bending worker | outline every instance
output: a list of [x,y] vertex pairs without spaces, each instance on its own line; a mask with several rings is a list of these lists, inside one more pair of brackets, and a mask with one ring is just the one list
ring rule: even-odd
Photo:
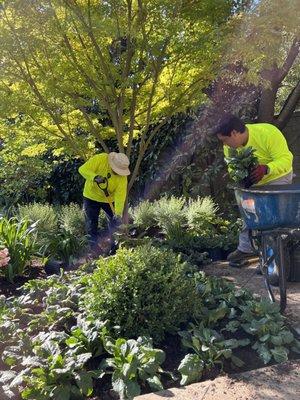
[[[291,184],[293,176],[292,166],[293,156],[288,147],[286,140],[280,130],[273,125],[266,123],[245,124],[241,119],[232,115],[225,115],[222,119],[215,132],[218,138],[224,144],[224,151],[225,159],[228,155],[229,147],[237,149],[251,147],[254,149],[254,153],[258,160],[258,165],[253,168],[250,174],[250,178],[251,184],[256,186],[267,185],[274,185]],[[239,263],[252,256],[253,256],[253,249],[250,242],[249,236],[249,232],[244,225],[239,237],[238,249],[228,255],[228,261],[235,263]]]
[[86,179],[83,194],[83,205],[86,221],[86,226],[90,244],[92,248],[97,245],[98,237],[98,223],[99,215],[101,208],[106,214],[110,228],[116,227],[121,222],[127,193],[127,176],[130,175],[129,164],[129,159],[125,154],[121,153],[112,152],[110,153],[101,153],[92,157],[84,164],[79,169],[79,173]]

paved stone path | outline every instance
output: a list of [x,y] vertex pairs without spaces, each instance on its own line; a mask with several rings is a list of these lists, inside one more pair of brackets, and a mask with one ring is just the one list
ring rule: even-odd
[[176,388],[150,394],[135,397],[135,400],[162,400],[166,398],[174,400],[300,400],[300,361],[291,361],[286,363],[233,375],[229,376],[220,376],[216,379],[194,384],[180,388]]

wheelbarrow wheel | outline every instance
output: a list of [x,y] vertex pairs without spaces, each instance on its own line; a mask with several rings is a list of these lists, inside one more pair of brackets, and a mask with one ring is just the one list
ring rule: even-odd
[[[279,250],[279,246],[278,237],[277,238],[270,236],[268,236],[266,240],[267,246],[273,250],[275,259],[274,260],[274,273],[273,275],[277,276],[279,278],[280,274],[280,270],[279,272],[280,267],[280,263],[283,263],[284,265],[285,279],[287,280],[289,279],[290,271],[290,255],[289,244],[284,238],[280,239],[283,241],[283,245],[281,249],[282,250]],[[282,251],[282,258],[280,261],[280,255]],[[270,282],[272,285],[272,279],[270,275]],[[276,277],[274,280],[276,281]]]
[[[289,257],[289,249],[287,236],[278,234],[280,235],[262,235],[262,240],[261,247],[262,251],[261,268],[264,278],[266,287],[271,301],[275,303],[275,298],[272,286],[279,286],[280,302],[280,308],[281,312],[285,311],[287,298],[286,293],[286,283],[290,268]],[[272,263],[274,263],[273,270],[275,274],[269,275],[269,268]],[[268,254],[268,250],[272,249],[273,255]],[[276,281],[277,285],[274,285],[274,281]]]

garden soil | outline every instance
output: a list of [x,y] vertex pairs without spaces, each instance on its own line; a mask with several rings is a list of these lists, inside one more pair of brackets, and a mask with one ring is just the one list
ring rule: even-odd
[[216,379],[194,384],[180,388],[176,388],[155,393],[135,397],[135,400],[162,400],[165,398],[169,398],[173,400],[299,400],[300,396],[300,361],[289,361],[289,362],[273,366],[255,370],[229,376],[220,376]]
[[16,296],[20,295],[19,289],[27,282],[33,279],[41,279],[46,278],[47,274],[46,274],[43,266],[40,261],[34,260],[28,273],[21,277],[16,277],[13,283],[8,282],[5,277],[0,277],[0,295],[5,295],[5,297]]

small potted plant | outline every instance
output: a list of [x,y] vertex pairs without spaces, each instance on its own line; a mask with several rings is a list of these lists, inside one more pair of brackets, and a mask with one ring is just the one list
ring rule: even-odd
[[236,183],[241,186],[245,188],[249,188],[251,186],[250,175],[251,170],[258,164],[258,160],[254,153],[255,150],[251,147],[243,149],[236,149],[230,148],[228,155],[225,160],[229,168],[229,174],[231,179]]

